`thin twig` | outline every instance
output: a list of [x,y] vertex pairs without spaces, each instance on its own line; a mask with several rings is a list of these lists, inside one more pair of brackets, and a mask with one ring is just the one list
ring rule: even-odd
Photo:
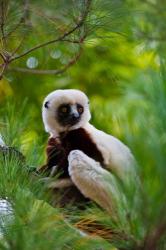
[[59,38],[55,39],[52,40],[38,45],[28,50],[22,54],[19,55],[15,57],[11,58],[10,62],[11,60],[11,62],[25,56],[26,55],[40,48],[44,47],[53,43],[55,43],[61,41],[67,36],[74,32],[78,27],[79,26],[75,26],[73,29],[67,32],[61,36]]
[[52,24],[57,24],[57,20],[58,21],[61,19],[57,17],[51,17],[43,13],[42,14],[40,10],[40,12],[37,10],[33,8],[30,8],[30,11],[34,13],[36,15],[40,17],[44,18],[50,22],[54,23]]
[[3,65],[0,75],[0,80],[1,80],[6,69],[8,65],[8,62],[5,62]]
[[23,37],[20,42],[17,46],[13,51],[11,54],[11,57],[15,55],[15,53],[19,50],[22,45],[23,41],[24,41],[25,37]]
[[72,58],[65,66],[60,69],[53,70],[49,70],[35,69],[30,69],[19,67],[10,67],[10,70],[14,70],[14,71],[27,73],[34,74],[42,74],[44,75],[49,74],[56,75],[60,74],[64,72],[74,64],[77,62],[80,57],[82,50],[82,49],[81,47],[79,53]]
[[23,15],[22,16],[18,22],[12,30],[5,35],[5,38],[9,37],[9,36],[19,28],[21,24],[25,22],[27,15],[27,14],[29,10],[28,6],[29,4],[29,0],[24,0],[23,6],[24,5],[23,11]]
[[0,55],[2,58],[5,63],[5,58],[3,54],[4,53],[0,53]]
[[72,34],[74,31],[78,29],[83,25],[86,18],[89,12],[90,6],[92,0],[87,0],[86,3],[86,8],[80,19],[80,20],[73,28],[66,32],[62,35],[57,38],[40,44],[32,48],[21,54],[10,59],[10,63],[11,62],[25,56],[26,55],[36,50],[49,45],[54,43],[59,42],[63,40],[68,36]]
[[[64,39],[60,42],[67,42],[75,44],[80,44],[80,40],[65,39]],[[19,44],[14,50],[11,55],[11,56],[15,56],[14,55],[20,48],[22,44],[24,39],[26,38],[24,37],[23,37]]]
[[[90,9],[90,5],[92,0],[85,0],[85,9],[79,18],[79,20],[75,26],[57,38],[50,41],[49,41],[39,44],[32,48],[17,56],[13,56],[14,53],[18,50],[22,43],[20,43],[13,53],[3,58],[4,62],[5,63],[0,65],[0,66],[2,69],[1,74],[0,72],[0,77],[1,79],[6,69],[9,65],[12,62],[23,57],[28,54],[36,50],[46,46],[53,43],[62,41],[66,42],[70,42],[75,43],[82,44],[86,36],[86,34],[81,38],[78,41],[74,39],[68,39],[67,37],[73,33],[78,29],[80,29],[83,25],[86,19]],[[22,67],[9,68],[12,70],[29,73],[42,74],[60,74],[62,73],[74,64],[79,58],[81,54],[82,48],[82,46],[80,46],[80,50],[78,54],[73,57],[63,68],[54,70],[47,70],[33,69],[21,68]],[[28,1],[29,0],[25,0],[27,4]],[[3,54],[0,56],[3,57]]]
[[63,39],[62,42],[67,42],[75,44],[80,44],[80,40],[67,39]]
[[0,16],[1,20],[0,25],[2,36],[2,42],[5,43],[5,34],[4,30],[5,18],[5,10],[4,1],[1,1],[1,7],[0,5],[1,9],[1,18]]

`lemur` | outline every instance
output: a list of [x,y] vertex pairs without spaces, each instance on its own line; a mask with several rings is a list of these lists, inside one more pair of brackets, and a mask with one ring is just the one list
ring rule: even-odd
[[107,183],[105,178],[110,177],[114,174],[124,181],[131,172],[134,167],[134,158],[128,147],[119,140],[111,135],[99,130],[89,123],[91,117],[88,97],[82,91],[74,89],[65,89],[51,92],[44,100],[42,110],[42,115],[45,129],[50,135],[46,149],[47,155],[47,161],[42,170],[59,173],[59,179],[61,183],[67,182],[68,192],[66,193],[67,203],[75,197],[75,201],[80,200],[84,201],[90,200],[94,201],[101,206],[110,211],[112,208],[112,204],[108,190],[114,190],[108,186],[114,183]]

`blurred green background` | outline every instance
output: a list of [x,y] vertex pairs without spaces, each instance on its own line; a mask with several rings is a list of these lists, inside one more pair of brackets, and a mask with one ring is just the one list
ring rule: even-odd
[[[17,146],[25,155],[29,164],[36,166],[44,162],[44,149],[48,136],[44,130],[41,115],[41,108],[44,97],[50,92],[57,89],[74,88],[82,90],[89,96],[92,115],[92,123],[98,128],[117,137],[126,143],[131,149],[139,165],[139,172],[142,188],[140,196],[140,207],[131,206],[130,211],[134,209],[129,220],[125,213],[120,227],[133,237],[123,241],[123,249],[165,249],[166,223],[166,202],[165,183],[166,169],[165,165],[166,159],[166,36],[166,0],[160,0],[117,0],[113,1],[101,0],[69,0],[55,1],[51,0],[37,1],[6,1],[0,0],[0,32],[1,36],[0,55],[1,78],[0,83],[0,132],[6,143],[11,146]],[[150,238],[152,233],[162,228],[156,242],[145,240]],[[34,47],[53,40],[58,40],[34,50]],[[63,39],[63,35],[74,27],[77,28]]]
[[[77,88],[84,91],[91,99],[92,121],[98,128],[122,138],[124,137],[124,128],[119,123],[119,112],[124,113],[127,109],[131,109],[134,113],[134,105],[137,109],[141,104],[140,99],[136,90],[142,86],[148,86],[153,78],[153,74],[158,74],[165,47],[164,38],[164,21],[165,13],[162,8],[163,1],[95,1],[90,1],[90,10],[83,26],[67,38],[71,40],[77,40],[85,34],[85,39],[82,44],[69,42],[60,41],[41,48],[31,52],[24,56],[10,63],[7,67],[0,82],[0,96],[1,110],[6,106],[6,100],[10,98],[17,107],[17,113],[23,104],[25,99],[27,100],[27,108],[24,115],[28,115],[29,121],[28,127],[21,134],[21,139],[28,140],[30,144],[39,138],[46,138],[41,118],[41,107],[43,99],[50,91],[62,88]],[[1,50],[2,54],[11,56],[12,52],[16,57],[37,45],[54,39],[75,25],[83,12],[84,12],[86,1],[60,1],[56,3],[53,1],[25,1],[1,1],[1,23],[5,22],[3,28],[6,35],[5,39],[1,38]],[[82,48],[81,56],[75,63],[61,74],[34,74],[30,72],[37,69],[48,70],[54,70],[63,68],[69,62],[73,56],[76,56],[80,47]],[[124,101],[122,98],[127,90],[126,85],[130,89]],[[26,72],[21,72],[21,67]],[[131,92],[130,90],[134,90],[136,94]],[[30,70],[29,74],[25,70]]]

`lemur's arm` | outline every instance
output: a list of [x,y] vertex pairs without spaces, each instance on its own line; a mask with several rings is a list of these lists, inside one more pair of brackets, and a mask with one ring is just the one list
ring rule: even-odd
[[47,165],[49,169],[56,165],[58,165],[62,158],[63,156],[64,158],[65,151],[63,147],[62,147],[60,142],[58,138],[49,138],[46,150],[47,158]]
[[112,173],[103,168],[101,164],[93,159],[89,157],[80,150],[74,150],[70,152],[68,159],[69,161],[69,174],[73,182],[83,195],[93,201],[94,201],[113,215],[116,209],[117,201],[123,199],[123,195],[120,191],[114,177]]
[[90,157],[80,150],[72,150],[68,156],[69,166],[69,175],[72,181],[84,196],[95,202],[102,207],[108,211],[111,215],[116,214],[118,204],[121,202],[125,205],[126,199],[124,190],[130,190],[131,193],[133,197],[133,199],[139,190],[140,186],[139,180],[136,174],[136,171],[126,172],[126,176],[123,180],[123,186],[119,178],[108,169],[105,169],[101,164]]
[[[55,138],[51,137],[52,138],[49,138],[46,149],[46,153],[47,157],[46,164],[41,167],[36,171],[41,174],[42,173],[46,174],[49,178],[48,180],[47,177],[45,181],[48,181],[48,188],[53,189],[58,189],[67,188],[74,185],[70,178],[65,178],[54,180],[52,180],[52,182],[50,177],[54,176],[55,172],[57,173],[61,168],[62,167],[64,158],[66,158],[66,154],[65,150],[62,146],[60,141],[59,138]],[[43,180],[45,179],[44,177]]]
[[65,152],[64,148],[62,147],[60,142],[58,138],[54,138],[53,137],[49,138],[46,149],[46,155],[47,157],[46,164],[39,168],[38,172],[44,172],[51,169],[53,167],[59,165],[60,161],[64,158]]

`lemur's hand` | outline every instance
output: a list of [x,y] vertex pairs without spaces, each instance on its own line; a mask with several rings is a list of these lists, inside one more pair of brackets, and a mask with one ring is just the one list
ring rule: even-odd
[[49,138],[46,149],[46,154],[47,158],[45,166],[39,167],[37,171],[40,173],[46,173],[48,175],[50,174],[50,170],[54,167],[57,166],[61,159],[64,157],[65,151],[61,144],[60,140],[57,136],[57,138],[50,137],[52,138]]
[[49,138],[48,143],[46,150],[47,156],[47,164],[48,168],[52,168],[54,166],[58,165],[61,160],[64,156],[65,154],[65,150],[62,146],[60,141],[59,138]]
[[48,151],[50,147],[51,148],[54,147],[52,148],[59,147],[61,146],[61,142],[59,137],[53,138],[55,137],[50,137],[47,144],[47,149]]

